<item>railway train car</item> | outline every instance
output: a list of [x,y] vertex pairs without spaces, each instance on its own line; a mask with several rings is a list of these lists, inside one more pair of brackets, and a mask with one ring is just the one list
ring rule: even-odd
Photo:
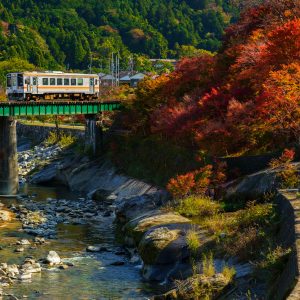
[[65,73],[57,71],[35,72],[29,72],[11,73],[7,74],[7,86],[6,93],[9,100],[27,101],[34,100],[36,101],[43,100],[69,99],[74,100],[89,100],[98,99],[99,93],[99,75],[93,74]]

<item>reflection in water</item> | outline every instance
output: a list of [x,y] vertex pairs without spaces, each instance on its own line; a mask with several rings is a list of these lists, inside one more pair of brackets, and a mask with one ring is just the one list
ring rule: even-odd
[[[57,226],[57,233],[58,239],[54,240],[50,240],[49,244],[39,246],[35,249],[31,249],[27,248],[24,253],[14,253],[16,239],[25,238],[32,239],[32,237],[22,232],[20,223],[15,219],[0,230],[0,244],[4,249],[0,251],[0,262],[19,263],[23,261],[26,256],[32,256],[36,259],[44,258],[49,250],[55,250],[65,261],[73,262],[75,266],[65,270],[61,270],[54,268],[44,271],[40,274],[34,274],[31,283],[19,282],[4,291],[7,293],[11,293],[21,298],[25,295],[30,299],[56,300],[79,299],[146,299],[151,292],[152,287],[142,282],[141,279],[139,269],[128,261],[126,257],[116,255],[115,253],[118,247],[114,237],[114,228],[110,221],[103,221],[90,225],[79,225],[61,224]],[[66,199],[77,199],[79,195],[75,195],[60,187],[37,187],[28,185],[23,188],[22,193],[31,194],[37,194],[35,201],[43,201],[47,198]],[[87,245],[94,245],[96,244],[103,245],[110,251],[92,254],[85,251]],[[120,260],[125,262],[125,266],[111,266],[110,264]],[[7,205],[18,201],[14,199],[2,199],[1,201]]]

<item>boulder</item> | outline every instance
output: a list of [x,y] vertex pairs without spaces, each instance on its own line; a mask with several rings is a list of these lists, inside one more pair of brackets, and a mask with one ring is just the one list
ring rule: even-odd
[[[189,272],[188,261],[189,261],[190,253],[186,239],[187,232],[192,229],[195,230],[196,228],[190,224],[186,223],[179,223],[175,224],[168,224],[148,230],[144,235],[138,246],[138,252],[144,264],[142,272],[143,276],[146,280],[164,281],[170,278],[175,278],[179,272],[182,272],[181,277],[184,272]],[[208,236],[206,231],[198,229],[199,233],[200,246],[199,251],[200,252],[207,248],[210,244],[212,240]]]
[[127,237],[132,237],[136,245],[140,242],[144,234],[150,229],[168,224],[187,224],[191,222],[190,220],[180,215],[171,212],[167,213],[154,213],[150,212],[134,219],[129,222],[124,226],[124,230]]
[[49,251],[49,252],[46,258],[46,262],[51,265],[61,264],[59,263],[61,263],[61,259],[58,254],[54,251]]
[[150,194],[145,194],[140,196],[136,196],[129,198],[125,198],[117,202],[116,207],[116,214],[117,220],[121,223],[126,223],[131,220],[135,218],[148,212],[157,210],[164,204],[169,200],[169,194],[166,192],[161,190]]
[[31,177],[30,182],[34,184],[38,184],[45,183],[55,180],[57,171],[57,167],[56,163],[51,163],[40,171],[35,174]]
[[246,176],[238,182],[234,182],[229,186],[227,188],[227,192],[224,198],[239,197],[247,198],[260,197],[267,193],[274,192],[278,186],[279,183],[276,176],[279,170],[277,169],[269,169],[259,172]]

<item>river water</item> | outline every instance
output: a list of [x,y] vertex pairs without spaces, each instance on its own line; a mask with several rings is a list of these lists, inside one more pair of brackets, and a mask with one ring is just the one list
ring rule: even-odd
[[[4,290],[5,293],[12,294],[19,298],[51,300],[84,299],[146,299],[153,295],[153,286],[142,281],[140,273],[140,266],[130,262],[130,258],[124,254],[120,254],[120,246],[116,240],[114,226],[110,219],[90,225],[81,225],[59,224],[57,228],[57,239],[47,240],[46,244],[39,246],[35,249],[28,248],[22,253],[15,253],[16,241],[25,238],[30,240],[34,239],[22,231],[22,224],[15,218],[0,229],[0,245],[3,249],[0,253],[0,262],[14,263],[19,264],[28,256],[32,256],[36,260],[46,257],[48,251],[54,250],[66,261],[71,262],[75,265],[65,270],[54,268],[43,270],[41,274],[33,274],[31,282],[17,282]],[[31,195],[36,194],[34,201],[43,202],[47,198],[78,200],[78,195],[73,194],[65,188],[59,187],[46,187],[25,185],[20,192]],[[87,245],[96,245],[105,246],[109,251],[94,253],[86,252]],[[6,206],[21,201],[14,199],[0,199]],[[109,265],[117,261],[124,261],[125,265],[119,266]]]

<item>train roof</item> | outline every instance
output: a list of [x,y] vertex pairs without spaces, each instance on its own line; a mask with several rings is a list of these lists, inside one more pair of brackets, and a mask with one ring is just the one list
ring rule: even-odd
[[75,73],[68,73],[57,71],[43,71],[45,72],[39,71],[24,71],[22,72],[18,72],[8,73],[11,74],[20,74],[33,75],[50,76],[73,76],[90,77],[98,77],[98,75],[97,74],[93,74]]

